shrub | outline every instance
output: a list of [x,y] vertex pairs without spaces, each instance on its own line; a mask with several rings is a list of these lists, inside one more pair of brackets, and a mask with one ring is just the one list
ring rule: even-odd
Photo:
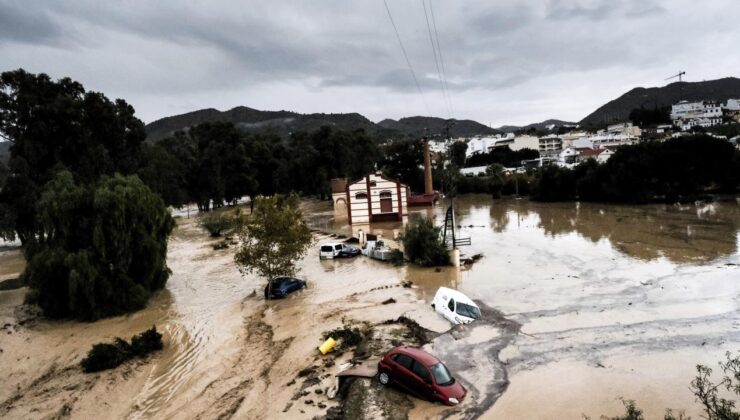
[[403,243],[405,256],[412,262],[422,266],[432,266],[449,265],[450,261],[447,248],[442,239],[440,233],[440,228],[436,227],[431,219],[425,218],[420,218],[407,225],[401,239]]
[[89,373],[112,369],[135,357],[144,357],[152,352],[163,348],[162,335],[157,331],[155,325],[152,328],[132,337],[131,344],[120,338],[116,337],[113,343],[95,343],[81,363],[84,372]]
[[131,342],[131,350],[134,355],[142,357],[152,352],[163,349],[162,334],[157,331],[154,325],[152,328],[132,337]]
[[86,358],[83,359],[81,363],[83,370],[87,373],[95,372],[115,368],[131,358],[131,346],[124,340],[120,338],[116,338],[114,343],[102,343],[94,344],[92,348],[88,353]]
[[231,217],[222,212],[217,212],[209,212],[201,216],[200,217],[198,224],[209,232],[212,237],[220,237],[224,231],[231,229],[233,225],[233,221]]

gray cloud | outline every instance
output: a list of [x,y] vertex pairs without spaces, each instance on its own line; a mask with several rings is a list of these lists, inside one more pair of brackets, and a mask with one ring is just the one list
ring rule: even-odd
[[[174,0],[111,2],[80,0],[23,2],[12,0],[0,0],[0,71],[21,67],[58,77],[69,76],[83,82],[87,87],[123,97],[136,106],[145,121],[206,106],[225,108],[238,104],[322,112],[358,111],[374,119],[426,113],[381,2],[348,2],[343,0],[266,2],[226,0],[206,3],[184,2]],[[740,69],[740,60],[725,40],[740,38],[740,30],[730,17],[740,15],[740,4],[733,0],[719,0],[699,5],[690,0],[541,0],[453,2],[434,0],[433,4],[451,96],[462,117],[505,123],[553,117],[579,119],[592,107],[638,84],[660,84],[665,73],[682,68],[702,79],[731,75]],[[432,113],[444,113],[443,107],[433,108],[442,96],[421,3],[387,0]],[[569,114],[559,115],[548,103],[560,103]]]

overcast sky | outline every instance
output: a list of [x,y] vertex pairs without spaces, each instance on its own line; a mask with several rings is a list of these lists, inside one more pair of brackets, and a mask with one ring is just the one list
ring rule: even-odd
[[636,86],[662,86],[668,76],[685,69],[687,81],[698,81],[740,75],[740,0],[610,0],[452,1],[432,0],[451,104],[451,114],[442,93],[421,0],[407,1],[387,0],[423,94],[417,90],[382,0],[288,1],[128,1],[70,0],[58,1],[0,0],[0,71],[22,67],[31,72],[44,72],[55,78],[67,76],[82,82],[87,89],[101,91],[111,98],[122,97],[134,106],[140,119],[149,122],[162,117],[208,107],[224,110],[240,105],[267,110],[291,110],[301,112],[359,112],[374,121],[417,115],[466,118],[493,125],[530,123],[550,118],[580,120],[595,108]]

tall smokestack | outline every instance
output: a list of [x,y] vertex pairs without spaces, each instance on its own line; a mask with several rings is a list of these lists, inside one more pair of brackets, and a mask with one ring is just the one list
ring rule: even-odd
[[426,137],[423,141],[424,165],[424,174],[425,194],[432,194],[433,192],[432,172],[430,152],[428,140]]

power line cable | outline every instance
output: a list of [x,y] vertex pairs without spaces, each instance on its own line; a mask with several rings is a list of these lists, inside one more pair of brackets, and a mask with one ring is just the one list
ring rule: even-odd
[[447,99],[449,102],[450,113],[454,119],[454,110],[450,92],[449,85],[447,79],[445,66],[442,53],[441,45],[439,39],[437,28],[435,15],[434,13],[432,0],[429,0],[429,4],[433,27],[436,40],[437,48],[442,71],[442,75],[446,92],[447,92]]
[[389,19],[393,27],[394,31],[407,64],[412,76],[417,89],[421,97],[428,115],[432,116],[430,110],[422,91],[414,70],[402,41],[397,27],[394,21],[390,10],[386,0],[383,0]]
[[444,82],[440,68],[439,61],[437,55],[437,49],[435,45],[434,37],[433,37],[425,0],[421,0],[424,11],[426,23],[428,31],[429,38],[432,49],[435,65],[443,97],[443,102],[445,106],[448,118],[451,118],[451,114],[447,100],[447,94]]

